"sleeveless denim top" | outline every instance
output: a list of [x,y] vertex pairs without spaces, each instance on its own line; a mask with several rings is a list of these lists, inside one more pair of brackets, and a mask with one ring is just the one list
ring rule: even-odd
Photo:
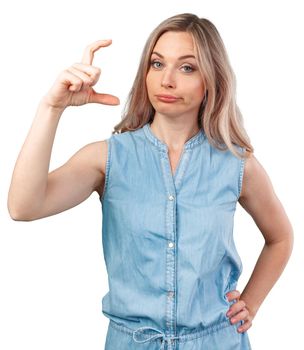
[[[156,337],[161,337],[165,342],[196,330],[221,325],[230,325],[230,319],[225,315],[233,301],[229,302],[225,294],[231,290],[236,289],[238,279],[242,271],[242,263],[235,246],[233,235],[234,214],[241,190],[244,167],[244,159],[239,159],[229,151],[220,151],[211,145],[202,129],[185,143],[177,169],[173,176],[170,166],[167,145],[154,135],[149,123],[136,130],[112,135],[108,140],[108,155],[106,165],[104,190],[100,199],[102,207],[102,241],[104,256],[108,277],[109,291],[102,299],[102,313],[112,321],[134,331],[133,338],[135,342],[145,342]],[[152,337],[140,341],[146,330]],[[243,154],[246,149],[236,146]]]

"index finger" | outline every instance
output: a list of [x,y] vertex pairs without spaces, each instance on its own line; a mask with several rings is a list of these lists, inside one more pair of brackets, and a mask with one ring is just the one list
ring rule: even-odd
[[111,38],[107,40],[99,40],[87,46],[84,52],[81,62],[84,64],[92,65],[92,63],[94,56],[95,51],[97,51],[100,47],[104,47],[109,46],[112,42]]
[[227,294],[226,292],[226,297],[228,293],[228,298],[229,300],[232,299],[230,300],[235,299],[239,299],[240,297],[240,292],[237,290],[233,290],[229,291]]

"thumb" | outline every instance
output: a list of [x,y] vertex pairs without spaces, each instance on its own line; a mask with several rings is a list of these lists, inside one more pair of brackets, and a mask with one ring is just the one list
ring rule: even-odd
[[113,95],[100,93],[96,93],[92,88],[92,92],[89,98],[89,102],[87,103],[98,103],[108,105],[119,105],[120,103],[120,102],[119,98]]

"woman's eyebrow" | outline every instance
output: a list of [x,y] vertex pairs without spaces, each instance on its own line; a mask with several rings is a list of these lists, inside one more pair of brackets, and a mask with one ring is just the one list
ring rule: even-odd
[[[187,58],[192,58],[196,59],[197,58],[193,55],[185,55],[178,58],[178,60],[181,60]],[[152,54],[154,53],[155,54],[162,58],[164,58],[164,56],[159,53],[155,51],[153,51]]]

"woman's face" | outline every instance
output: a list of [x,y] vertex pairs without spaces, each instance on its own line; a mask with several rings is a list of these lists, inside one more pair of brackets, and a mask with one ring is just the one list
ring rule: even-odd
[[[179,115],[193,116],[193,118],[197,118],[200,105],[204,97],[205,90],[203,84],[203,80],[198,68],[197,62],[195,57],[181,57],[184,56],[195,56],[191,34],[184,32],[176,32],[170,31],[164,33],[158,40],[152,52],[150,65],[146,80],[146,85],[149,99],[156,112],[161,114],[174,116]],[[171,100],[163,100],[156,96],[161,94],[174,96],[179,98],[173,101]]]

